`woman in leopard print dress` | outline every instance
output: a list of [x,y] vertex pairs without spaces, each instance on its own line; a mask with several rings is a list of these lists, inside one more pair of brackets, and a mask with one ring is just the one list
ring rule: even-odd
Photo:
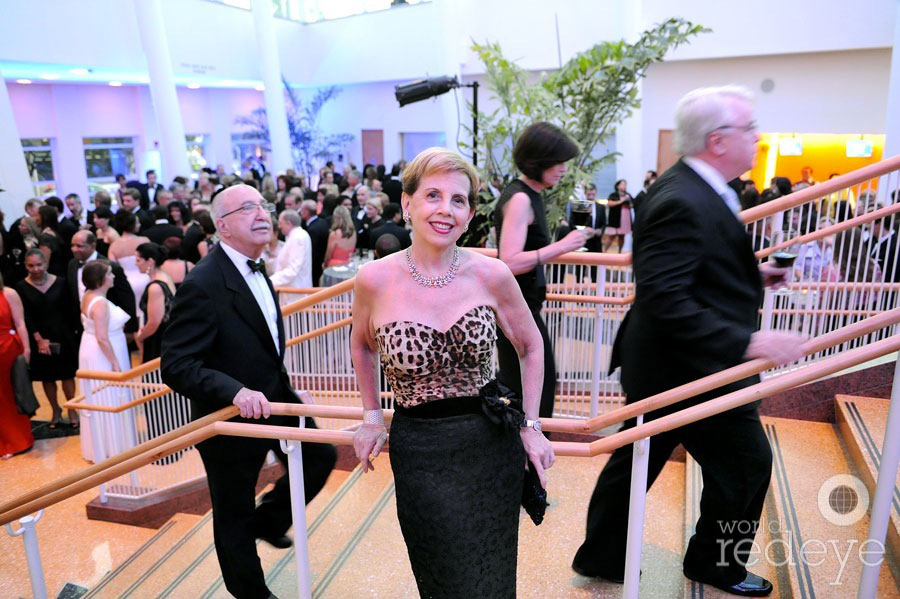
[[[527,305],[508,267],[502,262],[455,246],[474,214],[478,178],[474,168],[456,154],[440,148],[425,149],[403,172],[403,217],[413,227],[412,247],[366,265],[356,277],[351,352],[365,411],[364,423],[355,435],[354,446],[365,472],[371,467],[370,457],[377,456],[385,439],[378,385],[378,357],[394,394],[394,414],[391,425],[390,459],[396,486],[397,514],[421,597],[515,597],[516,586],[517,536],[524,467],[533,468],[545,486],[545,471],[554,461],[551,445],[535,428],[543,378],[543,344]],[[521,366],[526,428],[513,411],[487,414],[484,405],[497,405],[497,387],[493,379],[493,356],[498,326],[518,351]]]

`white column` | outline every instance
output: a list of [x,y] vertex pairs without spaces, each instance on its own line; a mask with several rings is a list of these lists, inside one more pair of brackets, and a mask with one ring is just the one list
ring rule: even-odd
[[276,34],[273,22],[273,6],[271,0],[253,0],[252,5],[259,56],[262,70],[266,111],[272,153],[270,157],[271,169],[277,173],[293,168],[293,164],[280,62],[278,52]]
[[[895,4],[896,8],[891,65],[890,70],[885,128],[886,139],[883,156],[887,158],[900,154],[900,111],[896,110],[900,103],[900,0],[896,0]],[[884,199],[889,201],[889,197]]]
[[156,120],[160,130],[160,148],[163,159],[163,172],[158,174],[158,180],[166,184],[177,175],[188,176],[191,172],[187,156],[184,128],[179,107],[166,32],[167,27],[163,17],[159,0],[134,0],[134,4],[143,48],[147,58],[150,80],[149,84]]
[[0,186],[4,191],[0,193],[0,208],[7,216],[7,226],[16,218],[23,213],[23,206],[25,201],[34,195],[34,189],[28,171],[6,84],[0,70],[0,123],[4,123],[0,128]]

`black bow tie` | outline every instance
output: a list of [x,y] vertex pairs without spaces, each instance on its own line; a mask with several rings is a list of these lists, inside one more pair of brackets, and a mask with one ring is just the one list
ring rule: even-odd
[[266,275],[266,267],[264,262],[261,258],[257,261],[249,260],[248,258],[247,263],[251,271],[251,273],[258,272],[263,275]]

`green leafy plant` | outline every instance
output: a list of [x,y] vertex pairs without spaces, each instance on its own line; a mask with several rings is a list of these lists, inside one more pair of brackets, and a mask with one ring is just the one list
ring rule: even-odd
[[[615,132],[617,126],[641,105],[637,86],[651,64],[663,61],[665,54],[698,34],[710,30],[679,18],[672,18],[644,32],[636,42],[604,42],[574,56],[558,70],[535,76],[505,57],[498,43],[473,43],[472,48],[485,66],[487,85],[500,106],[491,113],[478,112],[479,131],[477,137],[480,174],[486,182],[494,174],[515,176],[516,170],[512,158],[512,148],[520,132],[534,121],[548,121],[560,126],[580,144],[581,152],[570,164],[566,174],[558,184],[544,193],[551,228],[555,229],[577,184],[591,179],[602,166],[615,160],[619,153],[595,154]],[[478,209],[482,226],[471,233],[467,244],[478,245],[484,240],[497,200],[484,191]]]
[[[345,133],[324,134],[318,125],[318,117],[323,107],[340,94],[342,90],[337,85],[318,89],[310,102],[305,104],[294,89],[283,78],[289,134],[292,150],[292,156],[295,167],[300,171],[306,173],[308,181],[316,169],[314,162],[318,160],[323,162],[334,157],[345,143],[353,141],[354,135]],[[268,122],[265,108],[261,107],[252,111],[250,115],[236,118],[235,123],[248,128],[247,133],[258,137],[263,140],[262,147],[267,152],[271,151]]]

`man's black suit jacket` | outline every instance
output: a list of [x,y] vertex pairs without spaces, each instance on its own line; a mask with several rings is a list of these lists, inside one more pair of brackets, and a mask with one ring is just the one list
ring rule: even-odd
[[883,241],[877,245],[873,243],[873,248],[870,255],[877,261],[882,271],[883,280],[887,282],[897,282],[900,278],[900,268],[897,267],[896,263],[898,255],[898,241],[900,241],[900,230],[895,229],[888,239]]
[[405,249],[411,245],[411,238],[408,231],[393,221],[388,221],[379,227],[370,231],[370,245],[373,250],[378,240],[382,235],[389,234],[394,235],[400,243],[400,248]]
[[330,232],[330,225],[327,220],[321,217],[318,217],[307,225],[306,229],[311,239],[312,280],[313,286],[318,286],[323,270],[323,264],[329,236]]
[[[139,329],[139,323],[136,314],[136,304],[134,292],[128,281],[123,269],[116,262],[111,262],[114,279],[113,287],[108,290],[107,299],[124,310],[130,317],[124,328],[125,333],[134,333]],[[74,300],[74,307],[76,314],[75,321],[81,326],[79,297],[78,290],[78,276],[79,261],[73,258],[67,265],[67,275],[66,279],[69,286],[70,295]]]
[[141,230],[140,234],[147,237],[154,243],[162,245],[167,238],[176,237],[183,240],[184,231],[179,227],[170,223],[161,223],[159,224],[154,224],[145,230]]
[[[144,183],[138,188],[141,194],[141,198],[140,205],[143,210],[148,210],[151,206],[149,191],[150,188],[148,184]],[[154,189],[155,189],[154,200],[159,192],[164,191],[165,187],[161,183],[156,183]]]
[[134,212],[134,214],[140,224],[139,235],[144,235],[144,231],[154,226],[155,220],[152,215],[147,209],[140,208]]
[[[217,245],[188,275],[176,294],[162,346],[161,372],[164,383],[191,400],[192,418],[196,419],[231,405],[234,397],[242,387],[263,393],[270,402],[301,403],[292,388],[283,361],[286,340],[281,312],[277,316],[279,343],[277,349],[266,321],[247,283],[221,247]],[[217,457],[246,456],[251,452],[267,450],[270,442],[264,439],[233,437],[214,437],[202,443],[202,451],[216,452]],[[267,421],[238,419],[236,421],[297,427],[297,417],[272,416]],[[274,290],[270,282],[269,287],[277,306]]]
[[[614,346],[610,368],[622,367],[621,380],[629,403],[742,363],[751,335],[757,330],[758,310],[762,297],[761,278],[750,240],[743,226],[715,191],[689,166],[680,160],[661,176],[651,188],[634,224],[633,269],[636,286],[635,302],[621,325]],[[652,413],[653,417],[753,384],[758,378],[750,377],[694,399]]]

